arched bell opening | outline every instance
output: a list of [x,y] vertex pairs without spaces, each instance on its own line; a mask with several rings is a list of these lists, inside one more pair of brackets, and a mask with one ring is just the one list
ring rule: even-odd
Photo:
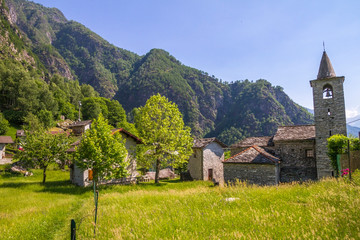
[[329,99],[333,97],[333,89],[331,85],[330,84],[326,84],[323,88],[323,99]]

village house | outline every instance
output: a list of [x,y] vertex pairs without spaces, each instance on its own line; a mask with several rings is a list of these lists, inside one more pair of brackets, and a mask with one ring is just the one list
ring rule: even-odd
[[[142,142],[139,138],[122,128],[117,129],[112,129],[112,134],[120,134],[125,141],[125,148],[127,149],[128,153],[126,160],[124,160],[128,162],[127,170],[129,175],[128,178],[133,180],[138,175],[137,171],[136,158],[136,147],[138,144],[142,144]],[[85,170],[81,169],[74,163],[73,163],[70,169],[70,179],[73,184],[80,186],[89,186],[92,182],[92,173],[90,169]],[[67,151],[70,153],[76,151],[76,146],[80,144],[80,140],[72,144],[72,147]]]
[[68,128],[70,128],[75,136],[81,136],[86,130],[90,129],[92,121],[93,120],[84,120],[86,121],[80,121],[74,122],[74,123],[69,125]]
[[[255,137],[247,138],[237,143],[230,146],[232,153],[238,153],[250,148],[252,148],[247,145],[251,144],[256,147],[257,150],[261,149],[264,157],[264,154],[272,159],[278,159],[279,169],[273,177],[283,182],[314,180],[317,178],[316,171],[315,144],[315,125],[299,125],[297,126],[280,126],[274,136],[260,137]],[[246,162],[251,165],[257,161],[251,161],[248,155],[244,154],[236,155],[237,162]],[[242,175],[242,179],[253,179],[252,173],[247,176]],[[259,180],[258,182],[251,180],[259,184],[266,184],[264,180]],[[227,179],[231,177],[225,175],[226,174],[224,169],[224,178]],[[270,179],[269,184],[274,183]],[[241,171],[239,166],[237,171]],[[253,168],[258,168],[257,166],[253,166]]]
[[13,144],[14,142],[10,136],[0,136],[0,159],[1,161],[4,157],[5,159],[5,155],[6,145],[9,144]]
[[223,161],[224,177],[224,181],[227,183],[236,182],[236,180],[246,182],[251,184],[266,185],[275,185],[279,183],[280,174],[280,170],[279,166],[280,162],[279,158],[272,155],[259,146],[254,145],[249,147],[233,156]]
[[223,175],[223,166],[222,162],[224,159],[224,148],[227,148],[227,145],[215,138],[205,138],[201,139],[195,139],[193,147],[193,153],[190,157],[188,164],[188,170],[192,178],[196,180],[207,180],[214,181],[218,183],[223,183],[224,176]]

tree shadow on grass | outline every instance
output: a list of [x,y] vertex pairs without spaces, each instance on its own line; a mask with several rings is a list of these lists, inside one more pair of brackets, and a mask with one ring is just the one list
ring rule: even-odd
[[45,192],[56,193],[74,195],[80,195],[91,191],[92,189],[88,187],[79,187],[74,185],[68,180],[64,181],[51,181],[45,182],[45,184],[39,183],[41,182],[16,182],[6,183],[0,184],[0,188],[22,188],[26,189],[27,188],[31,189],[31,186],[38,186],[42,188],[34,190],[34,192]]

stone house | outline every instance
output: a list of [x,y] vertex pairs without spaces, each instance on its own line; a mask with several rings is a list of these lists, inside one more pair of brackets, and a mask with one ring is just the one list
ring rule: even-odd
[[14,142],[10,136],[0,136],[0,160],[4,158],[5,158],[6,143],[7,144],[13,144]]
[[233,156],[223,161],[224,177],[224,181],[227,183],[235,182],[236,180],[243,181],[251,184],[266,185],[276,185],[279,183],[280,173],[280,167],[279,169],[280,162],[279,158],[272,155],[259,146],[254,145],[249,147]]
[[[231,152],[234,153],[244,151],[248,144],[254,144],[259,148],[272,155],[272,156],[281,160],[279,165],[280,169],[280,173],[279,178],[281,182],[303,181],[310,180],[317,180],[316,167],[315,144],[315,125],[298,125],[296,126],[279,126],[276,133],[274,136],[266,137],[254,137],[245,139],[231,146]],[[243,156],[241,155],[236,158],[240,158]],[[224,176],[226,178],[225,173]]]
[[79,121],[75,122],[67,127],[70,128],[75,136],[81,136],[86,130],[90,129],[92,121],[93,120],[87,120],[83,121]]
[[[112,134],[120,134],[125,141],[125,146],[128,152],[128,154],[125,161],[129,161],[128,162],[127,170],[129,174],[128,178],[134,179],[138,174],[136,170],[136,147],[138,144],[142,144],[142,142],[139,138],[122,128],[112,129]],[[72,183],[81,186],[87,186],[91,184],[92,172],[90,169],[84,170],[80,169],[74,162],[70,169],[70,179]],[[80,140],[72,144],[72,147],[67,151],[70,153],[76,151],[76,146],[80,144]]]
[[280,126],[277,131],[273,139],[275,155],[281,159],[280,170],[280,181],[283,182],[302,181],[311,180],[316,180],[317,178],[315,146],[315,125],[302,125],[300,126]]
[[196,180],[213,180],[219,183],[223,183],[223,166],[222,162],[224,159],[224,148],[227,148],[227,145],[215,138],[204,138],[202,139],[195,139],[193,147],[193,153],[190,157],[188,164],[188,170],[192,178]]

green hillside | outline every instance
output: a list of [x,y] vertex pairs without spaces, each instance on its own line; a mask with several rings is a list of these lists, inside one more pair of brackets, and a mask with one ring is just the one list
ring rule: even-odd
[[[228,144],[248,136],[274,134],[278,125],[299,124],[305,124],[312,123],[312,116],[303,108],[295,103],[283,92],[282,88],[273,86],[265,80],[259,80],[255,82],[246,81],[237,81],[230,83],[224,83],[216,77],[202,71],[184,65],[169,53],[161,49],[152,49],[146,55],[142,56],[112,45],[98,35],[79,23],[67,20],[61,12],[54,8],[47,8],[26,0],[1,0],[4,11],[3,18],[9,28],[16,29],[14,37],[8,40],[16,46],[21,46],[26,49],[26,54],[22,58],[18,57],[16,62],[21,62],[22,68],[27,69],[31,66],[31,71],[37,73],[33,77],[49,84],[54,76],[60,76],[68,85],[78,81],[79,85],[86,84],[91,86],[103,97],[118,100],[126,111],[130,120],[132,119],[132,110],[143,105],[149,97],[157,93],[164,95],[177,104],[184,117],[185,123],[192,128],[192,132],[196,137],[215,136]],[[9,61],[9,54],[1,54],[4,61]],[[49,111],[53,111],[54,118],[61,113],[45,108]],[[78,99],[68,100],[75,106]],[[3,97],[7,98],[9,93],[3,92]],[[1,111],[6,110],[6,106],[2,106]]]

